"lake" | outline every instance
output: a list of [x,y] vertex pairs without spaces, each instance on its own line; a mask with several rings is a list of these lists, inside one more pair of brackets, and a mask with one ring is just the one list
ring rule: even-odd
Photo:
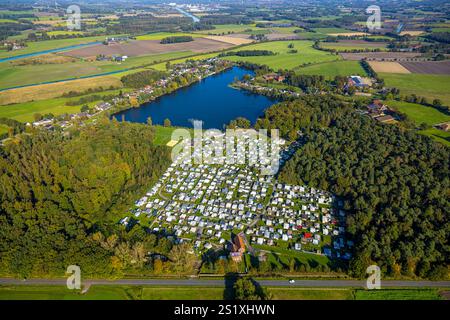
[[162,125],[166,118],[170,119],[173,126],[192,127],[192,120],[203,120],[203,128],[208,129],[212,128],[221,129],[232,120],[238,117],[244,117],[254,123],[258,117],[262,115],[264,110],[278,101],[264,96],[241,90],[234,89],[228,86],[237,78],[241,78],[246,74],[252,74],[251,71],[238,67],[234,67],[223,72],[206,78],[188,87],[182,88],[170,94],[161,97],[154,101],[144,104],[137,108],[132,108],[115,114],[114,117],[121,121],[124,114],[125,121],[145,123],[150,115],[153,123]]

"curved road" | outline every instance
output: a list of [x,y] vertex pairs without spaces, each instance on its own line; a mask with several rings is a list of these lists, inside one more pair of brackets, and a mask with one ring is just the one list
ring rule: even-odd
[[[222,287],[226,285],[225,280],[210,280],[188,279],[121,279],[119,280],[82,280],[83,283],[91,285],[131,285],[168,286],[194,286],[217,287]],[[293,285],[286,280],[259,280],[255,279],[261,286],[270,287],[294,287],[317,288],[338,288],[353,287],[357,288],[366,287],[366,282],[359,280],[296,280]],[[450,281],[402,281],[393,280],[389,281],[381,281],[381,287],[385,288],[402,287],[407,288],[429,288],[433,287],[443,288],[450,287]],[[0,285],[66,285],[66,279],[37,279],[21,280],[9,278],[0,278]]]

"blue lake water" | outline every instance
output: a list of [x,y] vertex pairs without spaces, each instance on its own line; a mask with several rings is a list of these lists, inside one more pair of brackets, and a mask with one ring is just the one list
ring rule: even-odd
[[254,123],[258,117],[262,115],[264,110],[278,101],[264,96],[241,90],[237,90],[229,87],[229,84],[233,82],[236,78],[241,78],[246,74],[252,74],[251,71],[238,67],[234,67],[226,71],[209,77],[188,87],[182,88],[170,94],[161,97],[154,101],[144,104],[139,107],[126,110],[113,115],[120,121],[124,115],[126,121],[145,123],[150,115],[152,119],[153,124],[163,124],[164,119],[168,118],[174,126],[192,127],[192,120],[199,120],[203,121],[203,128],[208,129],[212,128],[221,129],[232,120],[238,117],[244,117]]

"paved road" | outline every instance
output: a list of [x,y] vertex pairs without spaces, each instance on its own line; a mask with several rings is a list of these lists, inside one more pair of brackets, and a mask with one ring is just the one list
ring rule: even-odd
[[[225,280],[211,280],[189,279],[123,279],[119,280],[84,280],[83,282],[93,285],[139,285],[162,286],[198,286],[217,287],[225,286]],[[296,280],[294,284],[290,284],[287,280],[259,280],[258,282],[261,286],[268,287],[305,287],[324,288],[365,287],[366,282],[357,280]],[[381,288],[404,287],[412,288],[415,287],[439,287],[441,288],[450,287],[450,281],[381,281]],[[7,278],[0,278],[0,285],[66,285],[66,279],[36,279],[22,280]]]

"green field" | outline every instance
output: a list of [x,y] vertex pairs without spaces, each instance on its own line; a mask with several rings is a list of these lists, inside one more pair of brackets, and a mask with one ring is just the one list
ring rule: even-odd
[[343,33],[345,33],[354,32],[354,31],[342,28],[314,28],[313,30],[319,33],[326,34]]
[[[256,56],[244,57],[234,56],[226,57],[226,59],[233,61],[246,61],[267,66],[275,70],[282,69],[292,69],[303,64],[312,63],[316,63],[341,59],[338,56],[312,48],[313,42],[309,41],[298,40],[296,41],[281,41],[260,43],[242,47],[236,51],[247,50],[268,50],[277,53],[275,56]],[[287,53],[291,49],[287,47],[290,43],[294,44],[294,49],[299,51],[296,53]]]
[[445,132],[441,130],[435,128],[432,128],[428,129],[419,131],[419,133],[430,137],[437,141],[442,143],[450,147],[450,132]]
[[[71,114],[80,112],[81,105],[73,106],[65,106],[66,102],[80,99],[82,97],[75,97],[73,98],[57,98],[16,104],[0,106],[0,118],[3,117],[10,118],[22,122],[30,122],[34,120],[33,114],[37,113],[46,114],[51,113],[56,116],[67,113],[67,114]],[[92,94],[101,95],[119,94],[119,90],[111,90]],[[91,106],[99,102],[100,101],[93,101],[95,102],[86,103]],[[122,89],[123,92],[127,91]],[[88,94],[83,97],[89,96]]]
[[282,265],[289,266],[289,260],[294,258],[299,262],[304,264],[308,264],[313,267],[320,265],[326,266],[330,260],[325,256],[308,253],[301,252],[293,250],[285,249],[279,247],[275,247],[264,245],[253,245],[254,248],[267,251],[267,255],[268,261],[276,265]]
[[450,105],[450,76],[448,75],[413,74],[403,74],[383,73],[379,73],[379,77],[383,78],[387,87],[395,87],[400,89],[400,94],[406,95],[417,94],[415,95],[426,97],[431,102],[436,98],[441,100],[446,106]]
[[0,124],[0,135],[1,135],[8,132],[8,126],[4,125],[5,124]]
[[358,61],[345,61],[341,60],[343,61],[338,61],[321,63],[309,66],[296,69],[297,74],[314,75],[320,75],[324,76],[328,78],[333,78],[339,75],[343,76],[358,75],[363,76],[367,76],[366,72],[365,72]]
[[[155,136],[153,142],[154,144],[159,145],[165,145],[171,140],[172,132],[177,129],[179,128],[177,127],[165,127],[160,125],[156,125],[154,126],[155,130]],[[193,135],[193,132],[191,127],[189,130],[191,131],[191,135]]]
[[224,289],[219,287],[176,287],[178,288],[170,287],[146,287],[142,289],[142,299],[145,300],[207,300],[222,300],[224,295]]
[[353,300],[353,290],[349,289],[322,289],[300,288],[269,288],[268,291],[272,296],[273,300]]
[[59,64],[41,64],[33,65],[15,66],[10,62],[0,63],[0,88],[7,88],[22,85],[33,84],[51,81],[55,81],[83,76],[99,74],[127,69],[156,63],[162,61],[180,58],[195,54],[190,51],[180,51],[160,54],[131,57],[125,61],[120,63],[109,61],[96,61],[92,62],[80,60],[74,62],[70,62]]
[[378,43],[374,47],[373,43],[369,42],[365,43],[355,43],[335,42],[320,42],[320,47],[327,49],[338,51],[345,51],[358,50],[369,49],[371,50],[375,49],[379,49],[383,51],[386,50],[386,44],[384,43]]
[[448,121],[450,120],[450,116],[436,109],[436,108],[424,106],[419,104],[410,103],[402,101],[389,100],[385,102],[389,106],[400,112],[405,114],[413,121],[418,124],[425,123],[429,125],[432,125]]
[[256,32],[265,30],[267,29],[255,27],[254,25],[249,25],[229,24],[225,24],[223,25],[214,25],[215,29],[209,30],[203,30],[197,31],[194,33],[203,34],[215,34],[222,35],[220,34],[239,33],[243,33],[247,30],[251,30],[250,34],[252,32]]
[[[0,300],[224,300],[224,288],[220,287],[181,287],[127,286],[109,286],[95,285],[90,287],[87,293],[82,294],[78,291],[73,291],[61,286],[36,286],[29,285],[25,286],[0,286]],[[360,289],[355,290],[348,288],[337,289],[305,288],[290,288],[272,287],[267,289],[272,299],[277,300],[386,300],[440,300],[439,290],[433,289],[398,289],[376,290],[371,291]]]
[[355,299],[358,300],[440,300],[441,298],[437,290],[433,289],[390,289],[386,290],[355,290]]
[[105,39],[105,36],[98,36],[94,37],[77,38],[65,39],[51,40],[32,42],[27,42],[28,46],[22,49],[9,52],[0,52],[0,59],[3,58],[11,57],[19,55],[32,53],[37,52],[69,46],[87,43],[91,42],[102,41]]

